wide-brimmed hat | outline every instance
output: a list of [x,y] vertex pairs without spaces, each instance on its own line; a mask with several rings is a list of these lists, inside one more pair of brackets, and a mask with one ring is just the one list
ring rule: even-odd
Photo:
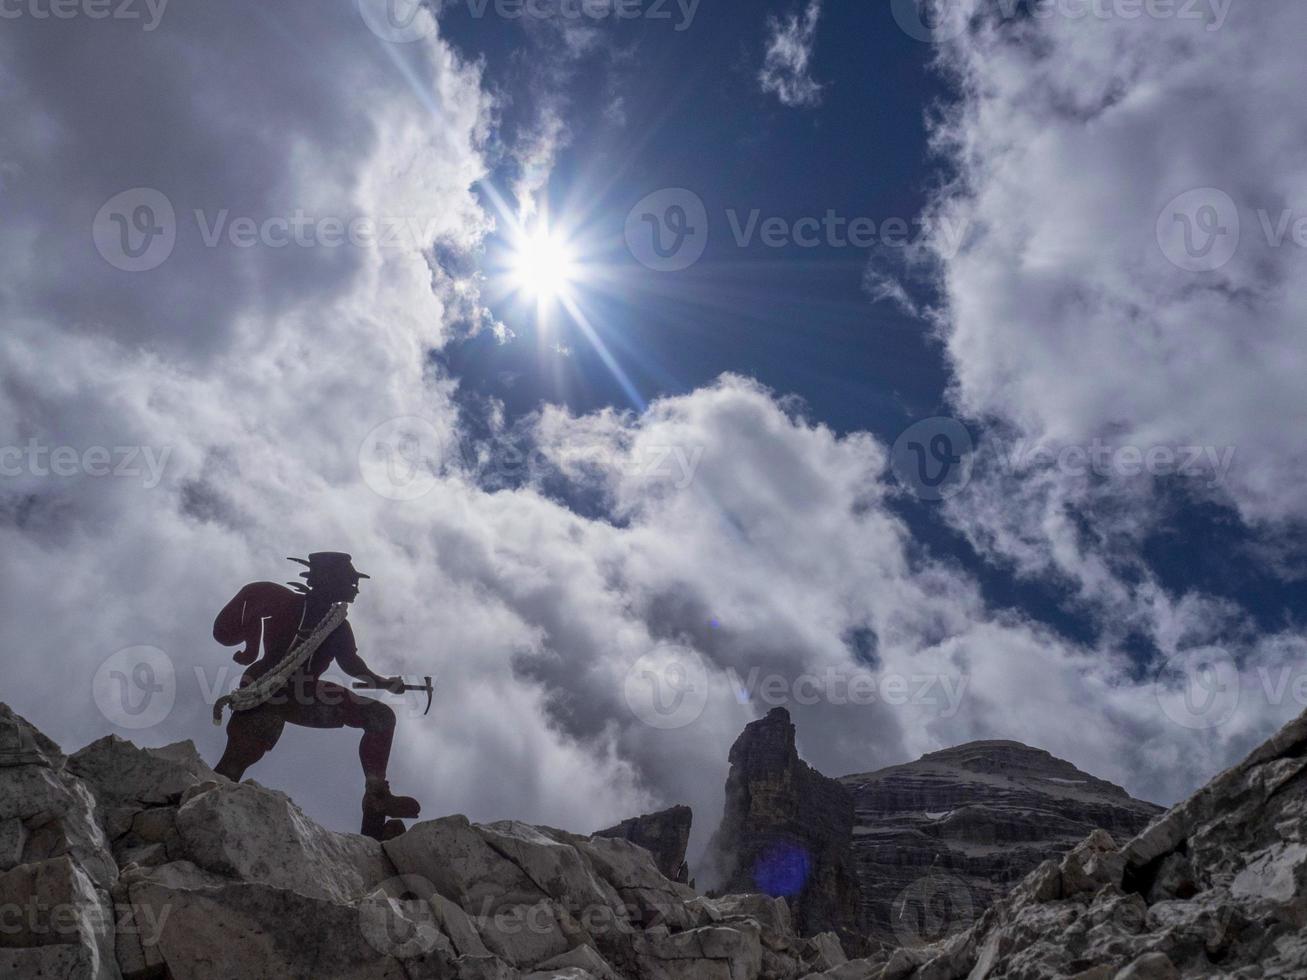
[[305,566],[307,571],[300,573],[300,577],[308,580],[310,585],[327,580],[354,580],[371,578],[353,567],[351,554],[336,552],[318,552],[309,554],[307,559],[291,557],[286,559]]

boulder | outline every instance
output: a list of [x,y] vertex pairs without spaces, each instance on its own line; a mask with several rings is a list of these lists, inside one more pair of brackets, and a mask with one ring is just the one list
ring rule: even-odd
[[755,980],[761,975],[762,951],[758,926],[750,922],[734,926],[708,926],[672,934],[662,927],[651,929],[636,939],[636,947],[645,976],[652,980]]
[[[329,832],[312,821],[285,795],[250,782],[233,784],[226,781],[192,797],[174,813],[179,856],[212,873],[250,883],[262,883],[310,897],[343,904],[359,900],[395,873],[378,843],[366,837]],[[135,825],[152,820],[148,812],[139,815]]]
[[497,849],[488,842],[494,839],[505,851],[526,854],[547,888],[550,884],[548,868],[562,869],[563,858],[543,853],[544,843],[500,830],[475,827],[463,816],[455,816],[417,824],[408,832],[383,844],[386,853],[401,875],[413,875],[430,881],[437,892],[468,913],[487,949],[515,966],[531,966],[567,951],[585,937],[578,922],[503,851]]
[[187,740],[160,748],[143,749],[117,736],[111,735],[90,744],[68,759],[68,770],[89,785],[103,808],[125,807],[134,810],[150,806],[176,805],[184,791],[200,782],[219,779],[200,757],[193,743]]
[[[124,881],[133,916],[130,928],[120,935],[119,954],[127,977],[155,972],[177,980],[225,980],[248,977],[312,977],[316,980],[410,980],[398,955],[412,951],[404,946],[409,937],[404,928],[396,934],[386,931],[389,924],[360,912],[360,908],[260,882],[235,881],[215,875],[185,861],[130,875]],[[437,933],[432,938],[449,942]]]
[[0,868],[68,855],[100,889],[109,890],[117,876],[117,867],[110,852],[109,844],[96,818],[96,800],[85,785],[64,769],[64,756],[52,742],[4,705],[0,704],[0,729],[9,746],[6,756],[12,764],[0,766]]
[[668,879],[682,883],[688,883],[688,868],[686,856],[692,825],[693,813],[688,806],[680,805],[665,810],[628,819],[616,825],[597,832],[592,836],[624,839],[649,851],[658,870]]
[[[21,865],[0,875],[0,946],[13,952],[12,961],[43,972],[65,967],[69,972],[59,976],[81,980],[110,980],[118,975],[114,954],[114,924],[112,911],[105,896],[68,856]],[[36,953],[36,948],[59,947],[57,952]],[[16,972],[7,976],[25,976]]]
[[65,756],[56,744],[13,710],[6,704],[0,702],[0,769],[11,767],[32,765],[61,770],[65,762]]

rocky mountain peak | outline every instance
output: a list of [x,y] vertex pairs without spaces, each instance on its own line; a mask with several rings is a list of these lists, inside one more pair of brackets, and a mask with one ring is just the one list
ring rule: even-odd
[[805,935],[831,930],[855,948],[862,949],[861,901],[850,853],[854,818],[853,798],[838,782],[823,775],[799,759],[794,725],[786,708],[776,707],[762,718],[748,724],[730,749],[723,820],[709,847],[709,857],[723,890],[761,892],[787,900],[797,929]]

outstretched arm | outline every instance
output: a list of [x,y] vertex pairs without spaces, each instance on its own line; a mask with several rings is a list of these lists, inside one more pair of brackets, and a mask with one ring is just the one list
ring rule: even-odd
[[[368,683],[380,689],[389,690],[393,693],[402,693],[404,681],[399,677],[385,677],[377,674],[371,670],[358,653],[350,630],[348,647],[337,656],[337,663],[341,670],[350,676]],[[349,624],[345,623],[342,628],[348,629]]]

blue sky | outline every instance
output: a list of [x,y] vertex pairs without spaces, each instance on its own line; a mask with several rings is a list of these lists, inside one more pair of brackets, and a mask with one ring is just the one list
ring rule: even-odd
[[[371,576],[350,618],[364,656],[378,672],[439,676],[441,694],[429,719],[405,712],[391,777],[441,812],[589,829],[674,802],[695,806],[697,848],[716,823],[731,740],[779,699],[795,715],[803,757],[831,775],[869,770],[974,738],[1018,738],[1164,804],[1179,799],[1307,705],[1307,637],[1303,637],[1303,398],[1307,160],[1299,119],[1304,8],[1294,0],[1134,9],[1127,1],[924,5],[944,18],[917,23],[915,3],[700,3],[683,31],[672,20],[475,16],[464,3],[395,8],[413,19],[396,37],[380,0],[173,0],[138,17],[46,16],[33,0],[0,21],[0,247],[11,259],[0,274],[0,642],[7,654],[6,700],[70,748],[111,731],[152,745],[189,737],[212,759],[223,746],[208,709],[238,674],[209,634],[213,615],[248,580],[290,578],[285,556],[344,549]],[[350,739],[297,731],[252,776],[290,792],[319,820],[352,830],[359,786]],[[733,231],[756,215],[821,234],[824,219],[904,222],[912,248],[736,244]],[[576,255],[575,269],[546,326],[517,275],[521,234],[545,214]],[[708,235],[701,257],[652,252],[652,226],[671,235],[675,204]],[[160,688],[114,692],[144,664]]]
[[[877,301],[864,276],[870,263],[901,269],[895,250],[848,242],[850,220],[902,221],[907,241],[917,237],[931,193],[955,174],[947,157],[930,151],[926,121],[956,94],[936,64],[937,47],[903,31],[890,4],[827,4],[819,9],[809,73],[821,90],[813,105],[789,106],[759,86],[758,56],[780,20],[801,14],[803,5],[714,3],[666,21],[620,21],[604,45],[566,61],[561,83],[540,90],[532,66],[551,41],[521,22],[473,15],[468,4],[452,4],[441,23],[449,40],[487,63],[487,79],[511,93],[501,137],[508,144],[532,130],[543,107],[563,106],[568,132],[539,196],[561,220],[577,220],[576,242],[615,283],[611,290],[577,285],[592,323],[635,390],[624,386],[564,310],[542,327],[532,302],[497,301],[491,308],[517,336],[508,344],[486,332],[448,344],[440,357],[460,379],[464,405],[473,417],[482,397],[499,399],[514,419],[553,401],[579,414],[607,406],[638,410],[659,396],[689,393],[726,371],[747,374],[779,392],[800,396],[812,417],[840,432],[868,430],[889,444],[917,419],[952,415],[949,366],[934,324],[890,301]],[[1237,602],[1266,630],[1296,625],[1307,588],[1300,573],[1287,580],[1269,570],[1229,506],[1208,500],[1195,502],[1182,483],[1161,489],[1167,513],[1129,559],[1141,561],[1171,591],[1198,590]],[[965,563],[995,602],[1019,607],[1062,631],[1092,643],[1098,633],[1093,617],[1077,606],[1065,583],[1013,576],[1005,563],[986,560],[936,512],[909,496],[897,504],[921,545]],[[621,235],[634,202],[669,188],[687,188],[705,202],[710,232],[708,248],[690,268],[664,273],[641,266]],[[823,221],[814,246],[764,244],[760,226],[768,218]],[[523,169],[511,154],[487,178],[496,188],[511,188]],[[1151,641],[1137,633],[1126,640],[1144,668],[1159,655]],[[932,277],[908,272],[903,281],[919,296],[934,298]],[[490,239],[483,269],[494,279],[495,258],[511,235]],[[983,419],[968,419],[976,439],[985,436]]]

